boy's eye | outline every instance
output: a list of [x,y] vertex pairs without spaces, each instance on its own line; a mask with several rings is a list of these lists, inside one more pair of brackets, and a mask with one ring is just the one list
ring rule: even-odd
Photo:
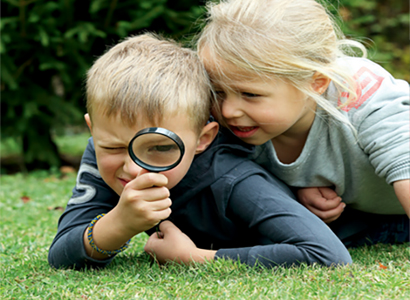
[[179,148],[174,144],[170,144],[172,145],[156,145],[148,148],[147,151],[150,152],[156,152],[161,153],[174,151],[178,150],[179,152]]
[[102,147],[103,149],[108,150],[117,150],[126,149],[123,147]]

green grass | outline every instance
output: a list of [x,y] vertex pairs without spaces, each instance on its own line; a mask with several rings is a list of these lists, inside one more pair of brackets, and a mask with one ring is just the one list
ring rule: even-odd
[[25,176],[21,174],[1,176],[0,201],[0,279],[0,299],[217,299],[410,299],[410,266],[408,245],[378,245],[351,250],[354,264],[346,267],[328,268],[317,266],[302,266],[298,268],[257,269],[229,261],[219,261],[193,266],[170,265],[163,267],[151,263],[147,255],[142,252],[146,237],[144,233],[133,238],[130,248],[117,256],[113,263],[103,270],[87,270],[82,272],[70,270],[57,270],[50,268],[47,262],[48,248],[56,232],[58,218],[71,194],[71,190],[75,183],[75,174],[62,175],[57,172],[37,171]]

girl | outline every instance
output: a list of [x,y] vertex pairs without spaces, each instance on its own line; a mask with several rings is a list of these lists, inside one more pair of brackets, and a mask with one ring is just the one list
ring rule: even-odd
[[[409,116],[409,86],[407,82],[395,79],[383,68],[365,58],[366,50],[362,44],[345,39],[324,7],[313,0],[227,0],[216,4],[211,2],[208,6],[208,22],[198,39],[198,52],[213,82],[220,104],[215,113],[223,125],[229,127],[234,134],[247,143],[258,146],[252,158],[290,186],[297,188],[298,198],[306,207],[325,221],[348,246],[360,245],[368,241],[393,243],[409,241],[410,193]],[[364,54],[361,58],[348,56],[358,49]]]

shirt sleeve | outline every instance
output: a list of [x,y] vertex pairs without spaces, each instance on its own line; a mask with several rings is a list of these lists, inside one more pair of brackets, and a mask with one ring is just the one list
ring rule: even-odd
[[356,72],[355,77],[358,84],[358,100],[344,109],[348,113],[353,125],[357,130],[357,135],[359,145],[369,157],[370,162],[373,166],[377,175],[386,179],[387,183],[391,184],[395,181],[410,178],[410,126],[409,119],[410,113],[409,98],[409,85],[406,81],[394,79],[388,72],[378,65],[368,60],[363,60],[364,62]]
[[103,267],[110,263],[114,256],[104,260],[97,260],[88,256],[85,250],[83,239],[83,235],[90,222],[99,214],[109,212],[118,202],[118,195],[113,192],[105,183],[101,177],[97,168],[92,138],[91,138],[83,155],[80,167],[78,172],[76,186],[74,187],[72,196],[68,202],[67,206],[58,223],[58,230],[49,250],[48,259],[50,266],[57,268],[68,268],[81,269],[85,267]]
[[216,258],[227,258],[240,261],[251,266],[258,264],[268,267],[298,265],[303,263],[310,264],[316,263],[327,266],[348,264],[352,262],[350,255],[345,247],[326,224],[291,197],[283,187],[281,182],[271,180],[266,176],[252,175],[235,185],[229,199],[229,210],[236,222],[242,223],[244,228],[256,236],[260,235],[260,244],[251,247],[227,249],[221,249],[217,251]]

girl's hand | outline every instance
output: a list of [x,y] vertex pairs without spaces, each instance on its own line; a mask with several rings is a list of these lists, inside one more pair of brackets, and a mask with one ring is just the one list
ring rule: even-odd
[[178,263],[187,264],[194,262],[204,262],[208,260],[213,260],[216,252],[212,250],[205,250],[197,248],[190,238],[186,235],[170,221],[163,221],[159,227],[161,232],[159,238],[157,233],[153,233],[149,238],[144,248],[144,250],[156,259],[159,263],[163,264],[169,261],[174,261]]
[[299,202],[309,209],[313,213],[323,220],[326,223],[331,223],[339,217],[343,211],[346,205],[343,203],[341,198],[337,196],[336,192],[332,189],[327,187],[313,187],[311,188],[302,188],[297,191],[297,195]]

